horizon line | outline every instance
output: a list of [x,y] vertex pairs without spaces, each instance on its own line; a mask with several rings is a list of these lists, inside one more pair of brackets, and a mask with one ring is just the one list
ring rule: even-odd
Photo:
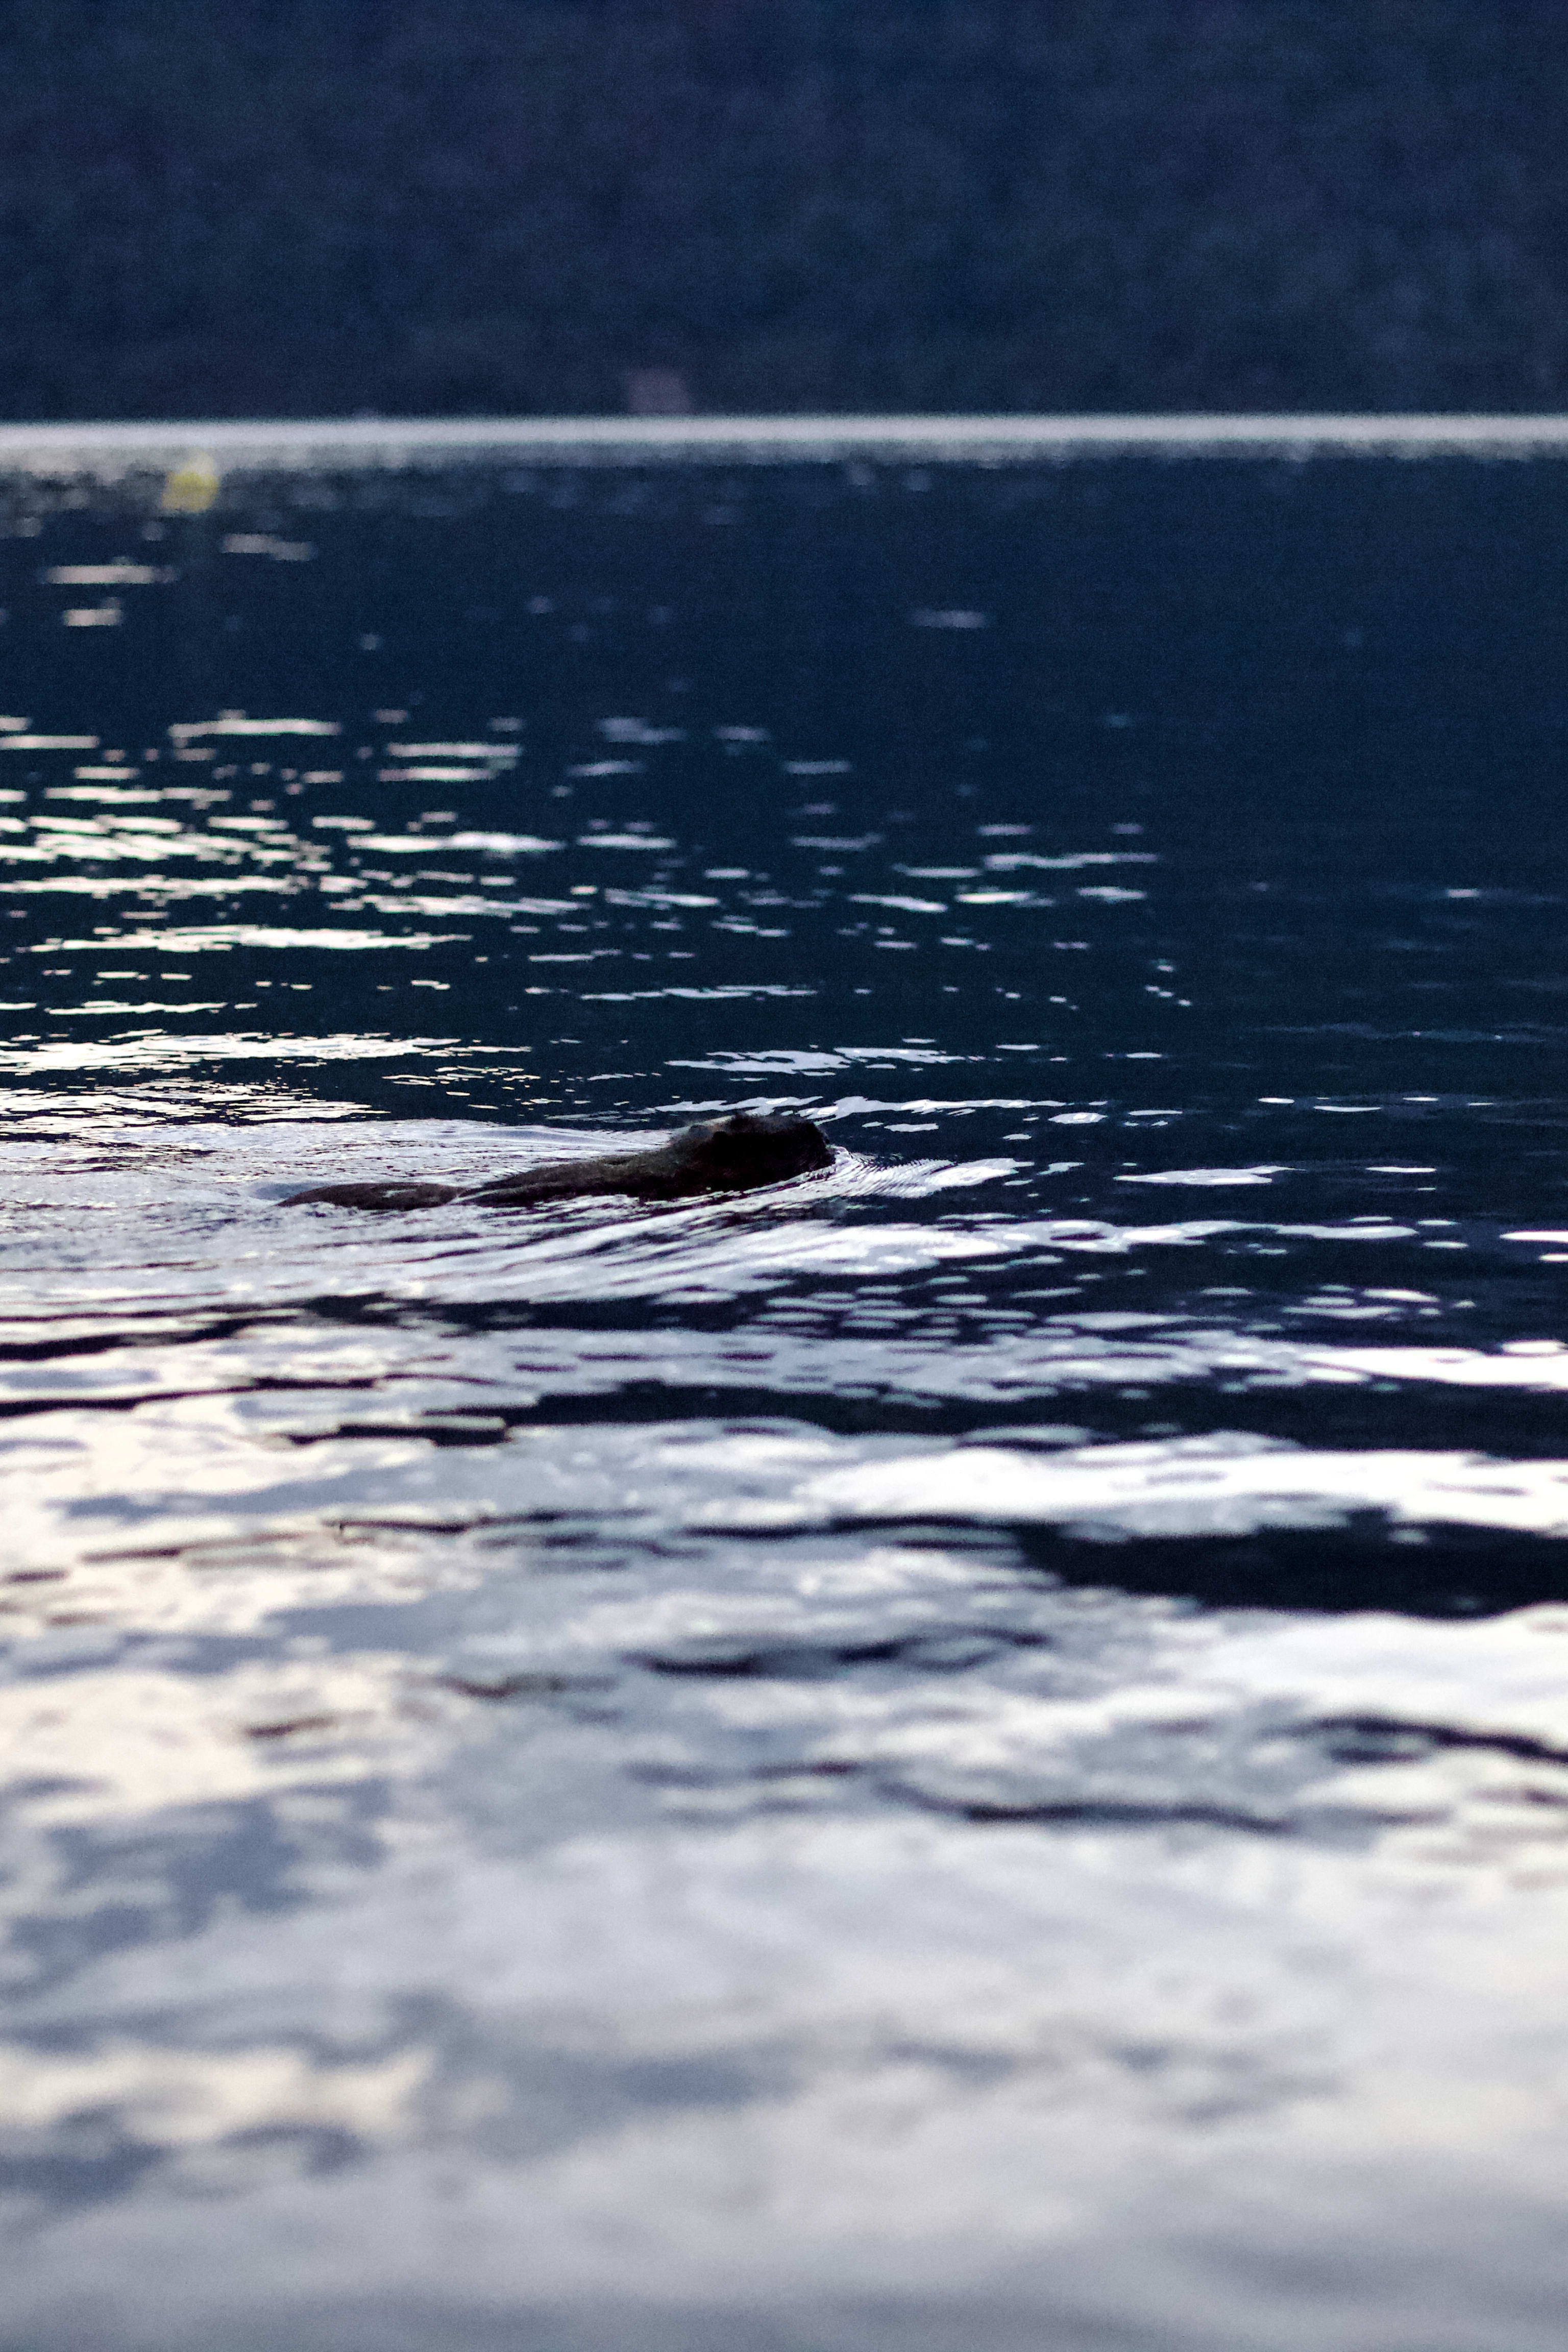
[[1147,414],[686,415],[646,417],[616,415],[409,418],[388,417],[156,420],[0,424],[0,469],[43,475],[104,467],[173,466],[201,453],[236,471],[320,464],[395,469],[426,461],[517,457],[558,464],[631,464],[698,458],[748,463],[834,463],[854,458],[994,465],[1145,452],[1175,456],[1456,455],[1492,457],[1568,451],[1568,414],[1234,413]]

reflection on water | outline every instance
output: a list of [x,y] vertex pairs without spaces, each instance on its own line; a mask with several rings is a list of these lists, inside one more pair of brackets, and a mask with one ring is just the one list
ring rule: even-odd
[[[1546,2347],[1561,2336],[1568,1746],[1562,905],[1557,466],[1116,462],[1032,470],[533,469],[265,480],[163,513],[157,479],[9,494],[0,674],[6,1527],[0,1572],[0,2224],[7,2233],[7,2346],[279,2347]],[[648,1209],[612,1199],[373,1217],[282,1201],[341,1178],[487,1177],[717,1109],[793,1105],[825,1124],[834,1167],[763,1194]]]

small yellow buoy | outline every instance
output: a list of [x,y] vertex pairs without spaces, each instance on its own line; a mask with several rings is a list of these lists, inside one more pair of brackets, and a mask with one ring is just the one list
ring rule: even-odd
[[166,476],[161,504],[164,513],[199,514],[206,512],[216,501],[219,488],[219,477],[214,459],[205,452],[195,452]]

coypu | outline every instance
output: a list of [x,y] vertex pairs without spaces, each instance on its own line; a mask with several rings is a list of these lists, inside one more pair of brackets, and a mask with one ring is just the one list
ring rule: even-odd
[[503,1207],[612,1193],[647,1201],[670,1201],[705,1194],[741,1192],[767,1186],[831,1164],[832,1151],[820,1129],[806,1118],[759,1115],[742,1112],[724,1119],[693,1124],[662,1146],[552,1162],[471,1187],[413,1181],[325,1184],[292,1194],[281,1204],[322,1203],[380,1211],[415,1210],[460,1200]]

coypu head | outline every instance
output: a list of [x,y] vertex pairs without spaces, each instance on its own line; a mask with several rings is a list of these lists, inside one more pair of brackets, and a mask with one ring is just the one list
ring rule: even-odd
[[745,1190],[776,1182],[831,1165],[832,1150],[821,1131],[811,1120],[790,1115],[760,1115],[741,1112],[724,1119],[693,1124],[674,1139],[668,1150],[713,1191]]

